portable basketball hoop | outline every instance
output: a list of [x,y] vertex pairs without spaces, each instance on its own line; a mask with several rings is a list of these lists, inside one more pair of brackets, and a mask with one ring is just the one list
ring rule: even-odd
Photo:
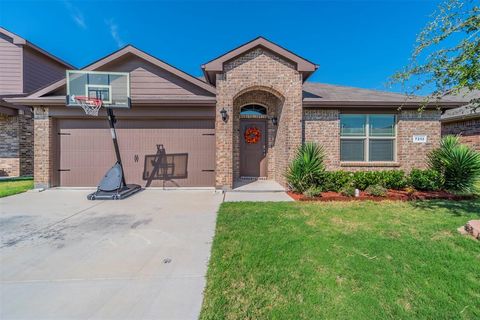
[[105,173],[98,186],[97,190],[86,197],[90,200],[117,200],[126,198],[135,193],[141,190],[141,186],[136,184],[126,184],[115,127],[116,119],[112,109],[130,109],[130,98],[129,77],[129,73],[67,70],[67,88],[66,105],[69,107],[81,107],[87,115],[94,116],[98,116],[100,108],[105,107],[117,162]]
[[94,116],[98,116],[98,113],[103,103],[101,99],[95,98],[90,98],[86,96],[74,96],[73,99],[83,108],[84,112],[88,115]]

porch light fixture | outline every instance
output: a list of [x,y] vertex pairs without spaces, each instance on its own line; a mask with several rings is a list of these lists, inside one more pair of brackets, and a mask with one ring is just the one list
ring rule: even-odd
[[225,122],[227,122],[227,117],[228,119],[227,112],[225,109],[226,108],[222,108],[222,110],[220,112],[222,119]]
[[273,126],[277,126],[278,122],[278,121],[277,117],[272,117],[271,119]]

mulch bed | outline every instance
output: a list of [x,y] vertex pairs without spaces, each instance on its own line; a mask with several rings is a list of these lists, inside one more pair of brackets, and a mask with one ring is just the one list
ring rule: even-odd
[[374,201],[395,200],[400,201],[423,200],[443,199],[448,200],[471,200],[476,197],[472,195],[457,195],[444,191],[434,191],[430,192],[424,191],[417,191],[410,195],[407,191],[399,190],[389,190],[385,197],[374,196],[370,195],[365,192],[361,191],[359,197],[348,197],[336,192],[324,192],[319,196],[312,198],[308,198],[301,194],[290,192],[288,192],[289,196],[293,198],[296,201],[322,201],[326,202],[331,201],[365,201],[367,200]]

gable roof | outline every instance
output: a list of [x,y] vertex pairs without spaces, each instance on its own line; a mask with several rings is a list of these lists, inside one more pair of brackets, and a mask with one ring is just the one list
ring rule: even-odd
[[[215,95],[216,90],[213,86],[179,69],[174,67],[167,63],[131,45],[128,45],[90,64],[80,70],[93,71],[98,69],[105,65],[130,54],[134,55],[144,60],[177,76],[182,79],[187,81]],[[57,90],[66,85],[66,78],[57,81],[33,92],[27,97],[24,99],[17,99],[21,104],[20,100],[24,100],[24,103],[32,103],[36,99],[40,102],[46,103],[41,98],[49,93]]]
[[303,72],[305,81],[318,67],[318,66],[312,62],[292,52],[265,38],[260,36],[223,54],[218,57],[211,60],[201,66],[204,73],[205,77],[210,84],[215,84],[216,74],[221,73],[223,70],[224,63],[255,48],[260,47],[264,48],[295,63],[298,72]]
[[[459,121],[469,119],[480,118],[480,108],[473,109],[473,104],[467,104],[463,106],[458,108],[448,110],[442,115],[441,120],[443,122],[448,122]],[[475,91],[471,91],[466,93],[461,93],[455,97],[459,99],[469,102],[473,99],[480,98],[480,89]]]
[[67,62],[46,51],[27,40],[8,30],[2,27],[0,27],[0,33],[11,39],[12,43],[15,44],[25,46],[30,48],[44,55],[69,69],[75,69],[75,67]]
[[[409,96],[402,94],[391,92],[336,85],[312,82],[305,82],[303,85],[303,100],[305,106],[327,106],[331,105],[340,106],[395,106],[406,105],[417,106],[425,102],[426,97],[420,96]],[[457,107],[466,103],[462,100],[449,98],[446,98],[439,101],[435,100],[427,104],[433,106]]]
[[84,67],[82,70],[92,71],[97,69],[104,65],[117,59],[127,54],[132,54],[137,56],[165,70],[206,90],[214,94],[215,94],[216,90],[213,86],[163,61],[129,44],[113,53]]

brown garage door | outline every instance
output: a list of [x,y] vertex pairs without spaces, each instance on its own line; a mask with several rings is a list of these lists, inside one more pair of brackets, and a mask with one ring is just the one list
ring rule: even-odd
[[[215,150],[214,120],[131,120],[119,119],[116,125],[120,151],[124,168],[127,183],[135,183],[145,187],[177,186],[182,187],[205,186],[214,186]],[[59,177],[61,186],[96,186],[105,173],[115,162],[115,156],[111,137],[106,120],[60,119],[58,125],[60,144]]]

